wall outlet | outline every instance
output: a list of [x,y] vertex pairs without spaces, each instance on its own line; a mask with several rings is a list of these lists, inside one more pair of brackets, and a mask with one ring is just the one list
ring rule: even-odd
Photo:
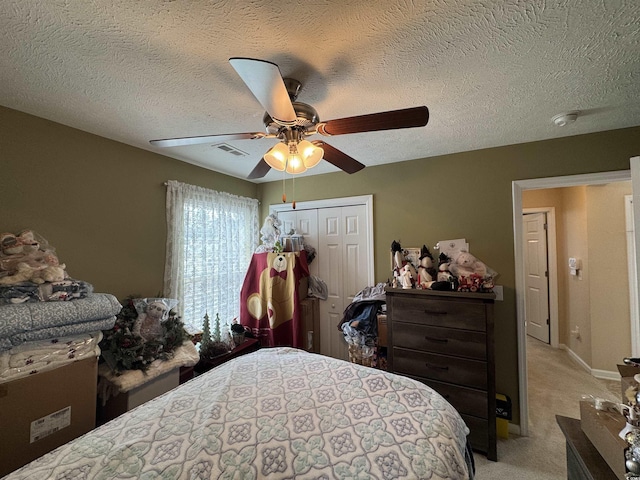
[[503,295],[503,286],[501,285],[494,285],[493,290],[493,291],[496,296],[495,300],[498,301],[502,301],[504,300]]

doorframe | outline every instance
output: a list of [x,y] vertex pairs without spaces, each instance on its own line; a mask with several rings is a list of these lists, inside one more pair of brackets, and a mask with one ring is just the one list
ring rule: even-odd
[[631,337],[632,357],[640,357],[640,330],[639,309],[638,286],[638,272],[635,239],[635,227],[633,205],[633,195],[625,195],[625,217],[627,248],[628,272],[630,301]]
[[[528,436],[528,385],[526,343],[526,327],[524,323],[524,296],[525,280],[523,264],[524,264],[522,215],[522,191],[530,190],[569,187],[587,185],[599,185],[615,182],[632,180],[632,190],[634,177],[637,186],[640,186],[640,157],[633,157],[631,161],[631,170],[543,178],[512,181],[512,194],[514,238],[515,270],[515,292],[516,302],[519,382],[520,428],[519,435]],[[640,188],[638,188],[639,193],[634,194],[634,216],[636,224],[640,224]],[[640,246],[640,236],[636,235],[636,247]]]
[[[321,209],[325,208],[342,207],[361,205],[365,205],[368,224],[367,235],[367,245],[369,253],[368,277],[367,281],[369,285],[374,285],[375,278],[374,269],[375,264],[374,259],[373,212],[373,195],[367,195],[327,199],[297,202],[295,210]],[[294,210],[291,202],[290,203],[274,204],[269,206],[270,213]]]
[[[557,349],[559,345],[559,341],[558,286],[557,257],[556,226],[556,220],[555,207],[539,207],[535,208],[522,208],[522,214],[545,213],[547,226],[547,260],[548,282],[548,294],[550,341],[550,345]],[[523,261],[522,266],[524,263],[524,249],[523,252]],[[522,237],[524,242],[524,231]]]

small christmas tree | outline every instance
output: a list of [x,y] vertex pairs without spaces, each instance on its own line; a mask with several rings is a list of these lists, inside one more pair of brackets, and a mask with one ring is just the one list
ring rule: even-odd
[[206,361],[214,358],[229,351],[230,350],[229,345],[221,340],[220,318],[217,313],[214,321],[213,334],[211,334],[210,319],[206,313],[204,319],[203,331],[200,348],[200,359]]
[[207,313],[205,313],[204,320],[203,330],[201,342],[201,348],[206,350],[212,342],[211,334],[210,329],[210,321]]
[[214,328],[213,339],[214,341],[219,342],[221,341],[221,337],[220,320],[218,312],[216,315]]

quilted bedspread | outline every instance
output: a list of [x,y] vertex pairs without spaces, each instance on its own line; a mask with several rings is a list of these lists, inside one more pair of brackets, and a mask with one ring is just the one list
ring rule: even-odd
[[158,479],[462,479],[470,478],[465,446],[468,430],[458,413],[438,394],[423,384],[386,372],[290,348],[270,348],[236,358],[125,414],[8,475],[7,479],[109,479],[113,478]]

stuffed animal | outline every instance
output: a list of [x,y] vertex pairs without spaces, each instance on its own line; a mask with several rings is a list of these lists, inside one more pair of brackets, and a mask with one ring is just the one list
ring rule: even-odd
[[476,275],[482,278],[487,275],[487,267],[473,255],[463,250],[450,265],[450,272],[459,279],[463,277],[469,277],[472,275]]
[[16,272],[13,274],[0,277],[0,285],[10,285],[28,281],[32,280],[31,279],[38,270],[38,269],[31,266],[25,262],[21,262],[17,264]]
[[23,254],[25,255],[37,251],[41,244],[36,240],[34,232],[30,230],[25,230],[17,235],[10,233],[4,233],[0,234],[0,250],[3,255],[12,255]]
[[400,279],[401,277],[402,288],[405,289],[411,289],[413,286],[413,277],[411,271],[410,265],[406,263],[401,270]]
[[263,244],[266,249],[272,249],[278,241],[280,236],[280,230],[281,222],[275,214],[271,214],[266,217],[263,225],[260,231],[261,235],[261,240]]
[[437,277],[437,281],[449,282],[452,278],[452,274],[450,271],[450,258],[444,253],[440,253],[439,257],[439,261]]
[[44,268],[40,269],[35,269],[30,279],[33,283],[41,284],[47,282],[58,282],[63,280],[66,278],[66,274],[65,270],[66,266],[64,263],[59,265],[50,265]]
[[421,254],[419,258],[420,263],[418,267],[418,285],[424,288],[429,288],[431,283],[434,279],[436,277],[437,273],[434,267],[433,257],[426,245],[423,245],[421,249]]

